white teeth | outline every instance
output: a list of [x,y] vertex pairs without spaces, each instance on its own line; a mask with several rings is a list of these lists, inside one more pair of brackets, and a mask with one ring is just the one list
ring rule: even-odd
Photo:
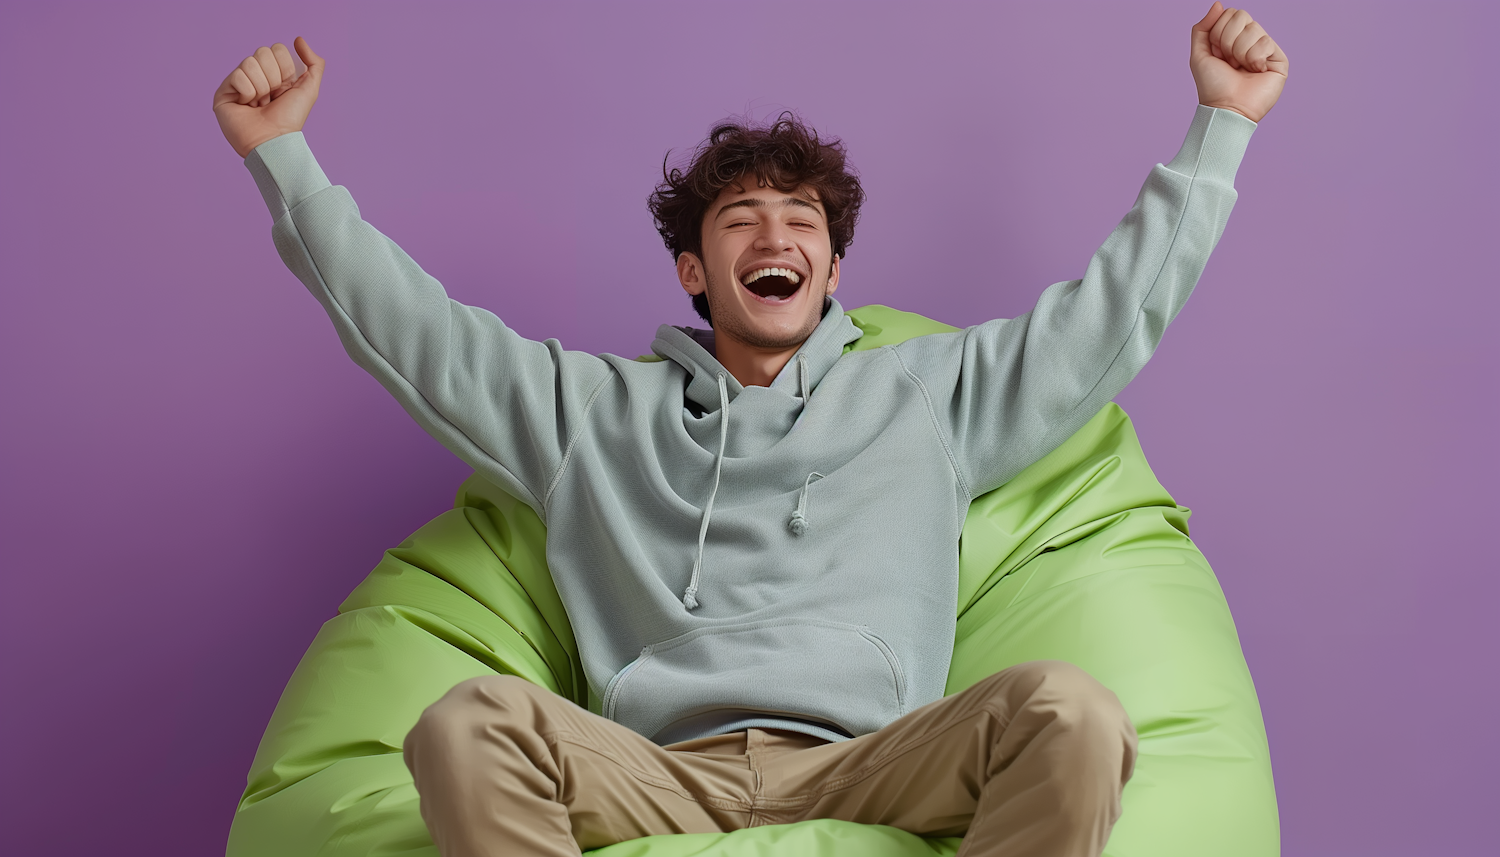
[[759,279],[766,276],[781,276],[786,278],[794,285],[800,284],[800,277],[796,272],[789,269],[781,268],[763,268],[755,271],[745,276],[741,283],[747,286]]

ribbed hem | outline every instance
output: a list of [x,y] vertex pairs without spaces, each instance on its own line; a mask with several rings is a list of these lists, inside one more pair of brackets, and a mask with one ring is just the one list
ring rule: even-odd
[[1198,105],[1187,136],[1178,154],[1164,166],[1172,171],[1197,178],[1233,186],[1235,176],[1257,124],[1234,111]]
[[274,221],[280,219],[285,213],[316,193],[332,186],[308,147],[303,133],[299,131],[279,136],[257,146],[245,159],[245,165],[252,175]]

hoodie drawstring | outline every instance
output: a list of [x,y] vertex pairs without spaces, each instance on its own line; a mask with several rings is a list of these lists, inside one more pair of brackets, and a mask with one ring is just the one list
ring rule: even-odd
[[824,475],[817,472],[812,472],[807,476],[800,494],[798,503],[789,521],[789,527],[794,534],[798,536],[804,535],[811,526],[806,516],[806,507],[810,485],[814,478],[821,479]]
[[[800,493],[798,503],[788,523],[790,529],[794,535],[800,536],[806,533],[810,526],[806,516],[806,506],[810,484],[814,477],[820,479],[825,477],[820,473],[814,472],[809,474]],[[801,393],[805,405],[810,396],[810,382],[808,364],[806,355],[799,354],[797,358]]]
[[690,581],[682,600],[686,609],[692,610],[700,606],[696,594],[700,580],[705,542],[714,503],[719,486],[723,460],[727,446],[728,416],[729,402],[725,375],[721,372],[717,376],[721,407],[720,412],[721,423],[719,448],[715,461],[714,477],[711,489],[701,522],[698,540],[697,556],[694,564]]

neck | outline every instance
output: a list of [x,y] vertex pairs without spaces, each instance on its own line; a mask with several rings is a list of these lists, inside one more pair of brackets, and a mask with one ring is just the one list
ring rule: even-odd
[[801,346],[802,342],[783,348],[759,347],[742,342],[719,331],[715,331],[715,357],[742,386],[769,386]]

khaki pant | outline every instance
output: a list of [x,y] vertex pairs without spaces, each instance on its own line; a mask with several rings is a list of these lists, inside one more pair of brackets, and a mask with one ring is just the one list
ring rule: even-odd
[[965,836],[960,855],[1099,855],[1120,812],[1120,792],[1133,771],[1136,735],[1116,696],[1083,671],[1067,663],[1041,660],[1004,670],[959,693],[911,712],[876,732],[838,743],[787,731],[751,729],[664,747],[524,680],[509,676],[480,677],[461,683],[424,713],[405,741],[405,759],[414,776],[423,817],[443,857],[566,855],[655,834],[716,832],[820,818],[889,825],[923,836]]

